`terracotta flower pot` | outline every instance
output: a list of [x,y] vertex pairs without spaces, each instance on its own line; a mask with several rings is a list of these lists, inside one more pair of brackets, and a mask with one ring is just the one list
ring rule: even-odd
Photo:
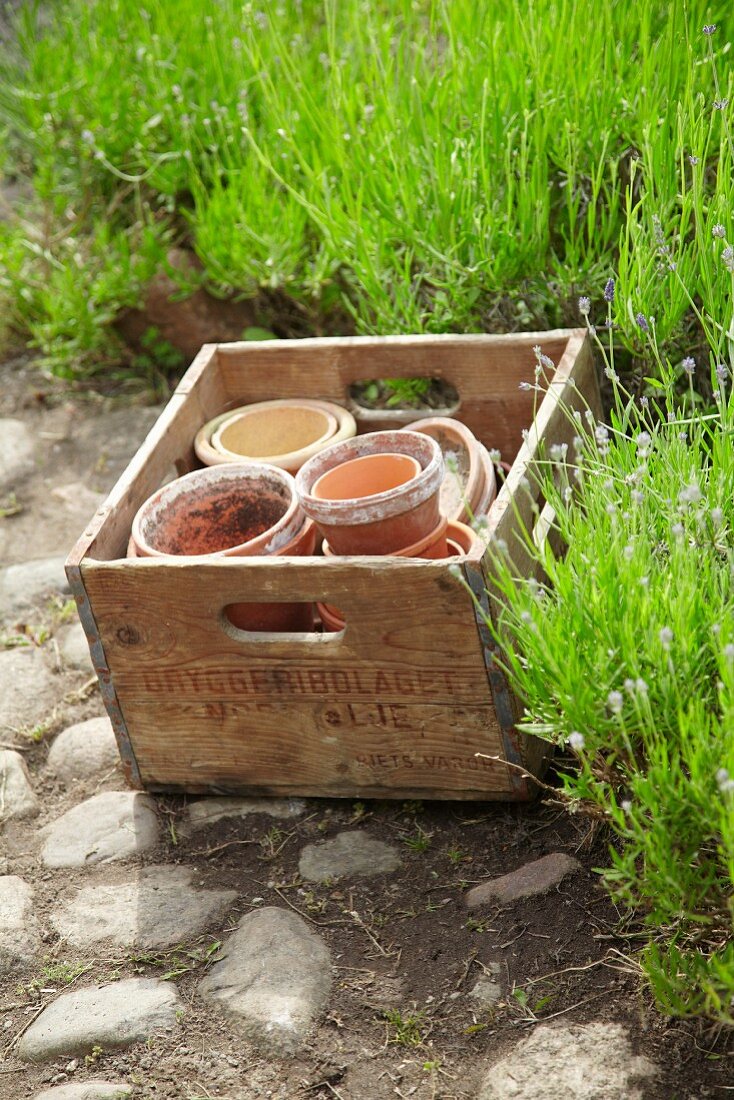
[[[377,408],[372,408],[362,404],[354,395],[350,395],[349,406],[362,432],[374,432],[380,430],[392,430],[407,429],[421,414],[420,408],[391,407]],[[456,399],[448,401],[444,406],[432,410],[426,409],[424,416],[453,417],[459,409],[461,402],[457,395]]]
[[332,633],[343,630],[345,626],[345,620],[335,607],[322,603],[317,603],[316,607],[325,632]]
[[350,412],[330,402],[307,399],[279,399],[240,407],[213,418],[198,431],[194,443],[195,453],[206,466],[231,462],[255,461],[277,466],[294,474],[311,457],[326,446],[355,435],[356,423]]
[[[422,539],[408,547],[395,552],[387,557],[395,556],[431,559],[439,559],[447,556],[447,531],[449,524],[445,516],[441,516],[438,526]],[[336,556],[328,541],[324,540],[322,547],[323,555],[329,557]]]
[[472,528],[463,523],[453,521],[448,524],[447,537],[447,556],[451,557],[469,554],[477,546],[480,536],[476,534]]
[[497,495],[497,481],[494,463],[490,457],[488,450],[480,443],[480,458],[485,470],[485,490],[483,495],[474,511],[474,517],[469,518],[477,518],[487,515]]
[[[162,487],[145,502],[134,518],[128,555],[146,557],[202,557],[276,555],[308,555],[314,553],[316,529],[300,508],[292,476],[274,466],[235,464],[207,468],[188,474]],[[242,603],[229,605],[225,611],[231,623],[242,629],[298,632],[313,629],[313,604]]]
[[[448,520],[442,516],[436,528],[418,542],[389,556],[411,557],[427,559],[440,559],[449,556],[447,537]],[[340,609],[333,605],[325,603],[318,603],[317,607],[325,626],[324,610],[331,621],[344,623],[344,618]],[[326,538],[322,545],[322,553],[327,557],[337,556],[331,548]],[[332,629],[341,629],[341,626],[336,626]]]
[[365,455],[345,462],[322,474],[312,486],[312,495],[320,500],[341,501],[372,496],[402,486],[417,476],[422,469],[419,463],[413,456],[395,453]]
[[468,428],[458,420],[444,417],[431,417],[415,421],[409,425],[409,429],[429,435],[437,441],[441,449],[446,466],[446,472],[441,489],[441,510],[451,520],[468,523],[477,516],[485,514],[496,494],[496,482],[494,468],[485,449]]
[[[389,554],[411,545],[428,535],[439,523],[439,492],[444,473],[444,464],[438,444],[429,437],[412,432],[399,431],[372,433],[331,446],[310,460],[297,474],[296,487],[304,510],[315,522],[336,554]],[[370,455],[397,455],[414,459],[420,469],[417,475],[392,487],[367,491],[362,483],[354,482],[354,496],[328,500],[313,491],[323,476],[345,463]]]
[[193,556],[215,554],[240,555],[273,554],[295,538],[303,526],[304,518],[291,475],[275,467],[244,463],[194,471],[163,486],[144,503],[133,520],[132,536],[138,554],[142,556]]

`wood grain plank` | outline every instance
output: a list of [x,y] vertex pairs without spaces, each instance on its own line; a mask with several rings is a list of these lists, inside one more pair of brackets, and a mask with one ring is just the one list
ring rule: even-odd
[[[126,705],[128,719],[136,728],[136,746],[145,784],[202,784],[218,789],[240,785],[267,790],[317,790],[324,795],[344,795],[370,789],[385,793],[413,789],[442,790],[445,797],[455,797],[467,786],[487,792],[497,788],[508,792],[513,788],[506,767],[485,757],[501,755],[501,741],[493,728],[491,707],[442,707],[419,703],[371,701],[360,702],[324,697],[303,701],[295,709],[288,698],[209,703],[171,699],[159,701],[153,710],[146,701]],[[174,735],[162,736],[161,731],[175,730]]]

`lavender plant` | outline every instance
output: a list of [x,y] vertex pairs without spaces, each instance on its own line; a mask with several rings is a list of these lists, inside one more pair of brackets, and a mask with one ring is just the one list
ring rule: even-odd
[[[539,549],[528,536],[527,548],[545,581],[525,583],[514,575],[511,552],[494,554],[493,581],[500,600],[494,629],[503,646],[503,664],[526,709],[520,729],[567,748],[577,763],[561,775],[570,808],[589,812],[608,824],[615,838],[603,879],[619,901],[639,911],[650,936],[641,960],[661,1008],[678,1015],[702,1015],[734,1024],[734,937],[732,930],[734,883],[734,403],[731,359],[672,364],[660,354],[653,322],[641,312],[636,322],[658,371],[650,395],[637,400],[622,386],[607,345],[592,323],[590,300],[582,298],[579,305],[598,347],[615,394],[609,424],[575,413],[573,445],[553,447],[537,472],[544,498],[552,504],[565,554],[556,556],[547,539]],[[699,412],[692,383],[703,372],[714,395],[707,412]],[[611,309],[615,286],[609,282],[603,296]],[[681,371],[690,387],[681,393],[678,379]]]
[[[0,247],[0,295],[58,369],[99,361],[111,314],[139,293],[148,255],[161,267],[171,239],[193,248],[203,266],[203,279],[216,293],[276,296],[313,331],[343,331],[345,312],[359,331],[477,331],[551,327],[571,320],[579,284],[592,285],[610,268],[620,275],[614,313],[618,343],[635,356],[646,350],[634,315],[655,316],[660,342],[689,349],[703,340],[697,309],[719,319],[733,196],[734,167],[727,127],[731,95],[725,29],[701,35],[718,15],[706,0],[681,5],[645,0],[633,6],[562,2],[497,4],[354,0],[258,5],[222,0],[213,12],[196,0],[150,0],[137,6],[117,0],[67,0],[35,24],[32,5],[22,5],[16,57],[0,57],[0,127],[8,135],[0,168],[10,177],[26,174],[34,189],[30,205],[4,229]],[[146,253],[127,294],[113,274],[140,250]],[[78,316],[82,297],[86,308],[76,341],[62,318]],[[709,235],[714,224],[725,226],[726,244]],[[558,41],[564,44],[565,65],[558,65]]]

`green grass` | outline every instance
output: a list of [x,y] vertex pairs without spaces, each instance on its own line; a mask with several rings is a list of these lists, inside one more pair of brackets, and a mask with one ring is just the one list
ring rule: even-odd
[[[18,58],[5,60],[0,122],[6,133],[5,172],[30,176],[36,196],[24,216],[0,230],[0,288],[18,327],[30,332],[54,368],[68,375],[107,367],[123,353],[109,326],[119,307],[134,304],[173,240],[192,246],[203,265],[202,279],[215,293],[255,296],[293,308],[302,319],[299,331],[478,331],[551,326],[576,320],[575,298],[616,273],[618,341],[634,356],[645,352],[632,318],[638,311],[655,318],[660,343],[688,351],[701,341],[704,324],[728,330],[732,318],[721,311],[730,276],[722,270],[710,227],[721,222],[732,237],[733,158],[722,111],[713,105],[730,95],[725,26],[706,38],[702,24],[718,19],[716,4],[548,2],[476,3],[472,0],[290,0],[256,7],[224,0],[213,10],[195,0],[151,0],[143,6],[119,0],[68,0],[38,33],[32,13],[22,22]],[[696,291],[693,309],[676,275]]]
[[575,423],[576,437],[566,453],[556,444],[540,468],[541,492],[554,509],[565,557],[526,541],[543,582],[517,584],[511,562],[513,547],[499,547],[494,570],[500,609],[496,635],[504,646],[504,665],[527,710],[519,728],[570,748],[578,767],[565,769],[565,795],[574,810],[587,812],[609,825],[616,838],[603,879],[622,904],[641,913],[650,936],[641,961],[662,1009],[678,1015],[699,1015],[734,1024],[734,941],[732,937],[732,896],[734,892],[734,411],[731,366],[711,370],[712,408],[701,415],[692,385],[681,395],[677,374],[660,355],[653,333],[647,332],[651,360],[658,361],[657,399],[637,401],[625,393],[609,360],[606,368],[617,395],[609,427],[584,416]]

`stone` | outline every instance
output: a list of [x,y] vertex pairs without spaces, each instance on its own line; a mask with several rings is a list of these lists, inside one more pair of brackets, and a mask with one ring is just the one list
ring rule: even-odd
[[0,651],[0,733],[15,732],[20,729],[28,729],[47,721],[57,703],[57,679],[47,665],[40,650],[35,645]]
[[363,831],[341,832],[333,838],[322,843],[309,845],[304,848],[299,863],[299,872],[306,881],[319,882],[348,875],[364,877],[395,871],[401,866],[399,854],[392,846],[373,838]]
[[13,750],[0,750],[0,825],[12,820],[37,816],[40,808],[38,800],[31,786],[28,770],[22,756]]
[[146,331],[152,327],[190,362],[205,343],[241,340],[245,329],[257,324],[256,311],[251,302],[215,298],[199,285],[185,300],[181,298],[181,286],[194,286],[201,281],[200,266],[194,254],[180,248],[172,248],[167,257],[168,271],[158,272],[147,286],[142,309],[129,310],[118,319],[117,326],[124,338],[131,344],[139,346]]
[[42,601],[44,597],[56,594],[69,595],[69,588],[64,569],[64,556],[55,556],[28,561],[8,566],[0,571],[0,617],[10,618]]
[[466,895],[466,904],[470,909],[489,904],[506,905],[519,900],[543,894],[559,884],[567,876],[581,869],[579,862],[565,853],[552,853],[524,865],[515,871],[476,886]]
[[494,963],[489,966],[490,974],[480,977],[468,995],[478,1002],[481,1008],[489,1008],[498,1003],[502,998],[501,983],[497,980],[500,970],[499,965]]
[[104,494],[91,490],[82,482],[74,482],[55,487],[51,492],[52,496],[68,508],[77,511],[85,511],[91,518],[104,500]]
[[296,817],[305,812],[305,803],[300,799],[213,797],[191,802],[187,808],[187,820],[184,826],[184,831],[192,832],[225,818],[241,818],[254,814],[265,814],[272,817],[284,819]]
[[18,876],[7,875],[0,877],[0,974],[7,974],[34,962],[40,943],[40,933],[38,923],[34,914],[32,887]]
[[276,1055],[295,1053],[305,1040],[316,1019],[327,1003],[331,985],[330,955],[326,946],[299,916],[291,911],[272,906],[246,914],[225,944],[220,957],[199,986],[199,995],[218,1004],[237,1022],[244,1036],[258,1047]]
[[32,434],[23,422],[15,419],[3,418],[0,422],[0,495],[13,491],[34,469],[34,439]]
[[125,1047],[148,1038],[156,1032],[173,1028],[183,1007],[174,984],[156,979],[131,978],[105,986],[94,986],[67,992],[48,1005],[21,1038],[17,1051],[19,1057],[26,1062],[46,1061],[61,1055],[86,1054],[98,1045],[104,1050]]
[[41,857],[47,868],[78,867],[130,858],[155,846],[159,839],[159,827],[154,800],[149,796],[134,792],[103,792],[75,806],[41,831],[43,842]]
[[91,659],[88,642],[83,627],[79,621],[59,633],[57,640],[62,663],[67,667],[86,671],[91,674],[94,670]]
[[65,1084],[43,1091],[35,1096],[33,1100],[121,1100],[132,1096],[132,1086],[128,1085],[123,1082],[111,1082],[98,1079],[91,1079],[84,1082]]
[[74,946],[89,947],[106,940],[123,947],[134,945],[149,949],[163,948],[188,941],[201,934],[212,923],[221,922],[237,897],[237,892],[230,890],[197,890],[191,884],[194,870],[188,867],[155,865],[139,870],[134,877],[121,881],[94,884],[84,887],[51,916],[51,924],[62,937]]
[[616,1023],[597,1022],[586,1025],[549,1026],[541,1025],[526,1039],[517,1044],[508,1055],[493,1066],[485,1077],[480,1090],[479,1100],[610,1100],[615,1096],[627,1100],[644,1100],[645,1092],[639,1087],[640,1083],[656,1077],[656,1067],[648,1059],[634,1055],[624,1028]]
[[46,772],[65,782],[90,779],[109,772],[120,763],[116,740],[108,717],[96,717],[70,726],[58,735],[51,746],[46,763]]

